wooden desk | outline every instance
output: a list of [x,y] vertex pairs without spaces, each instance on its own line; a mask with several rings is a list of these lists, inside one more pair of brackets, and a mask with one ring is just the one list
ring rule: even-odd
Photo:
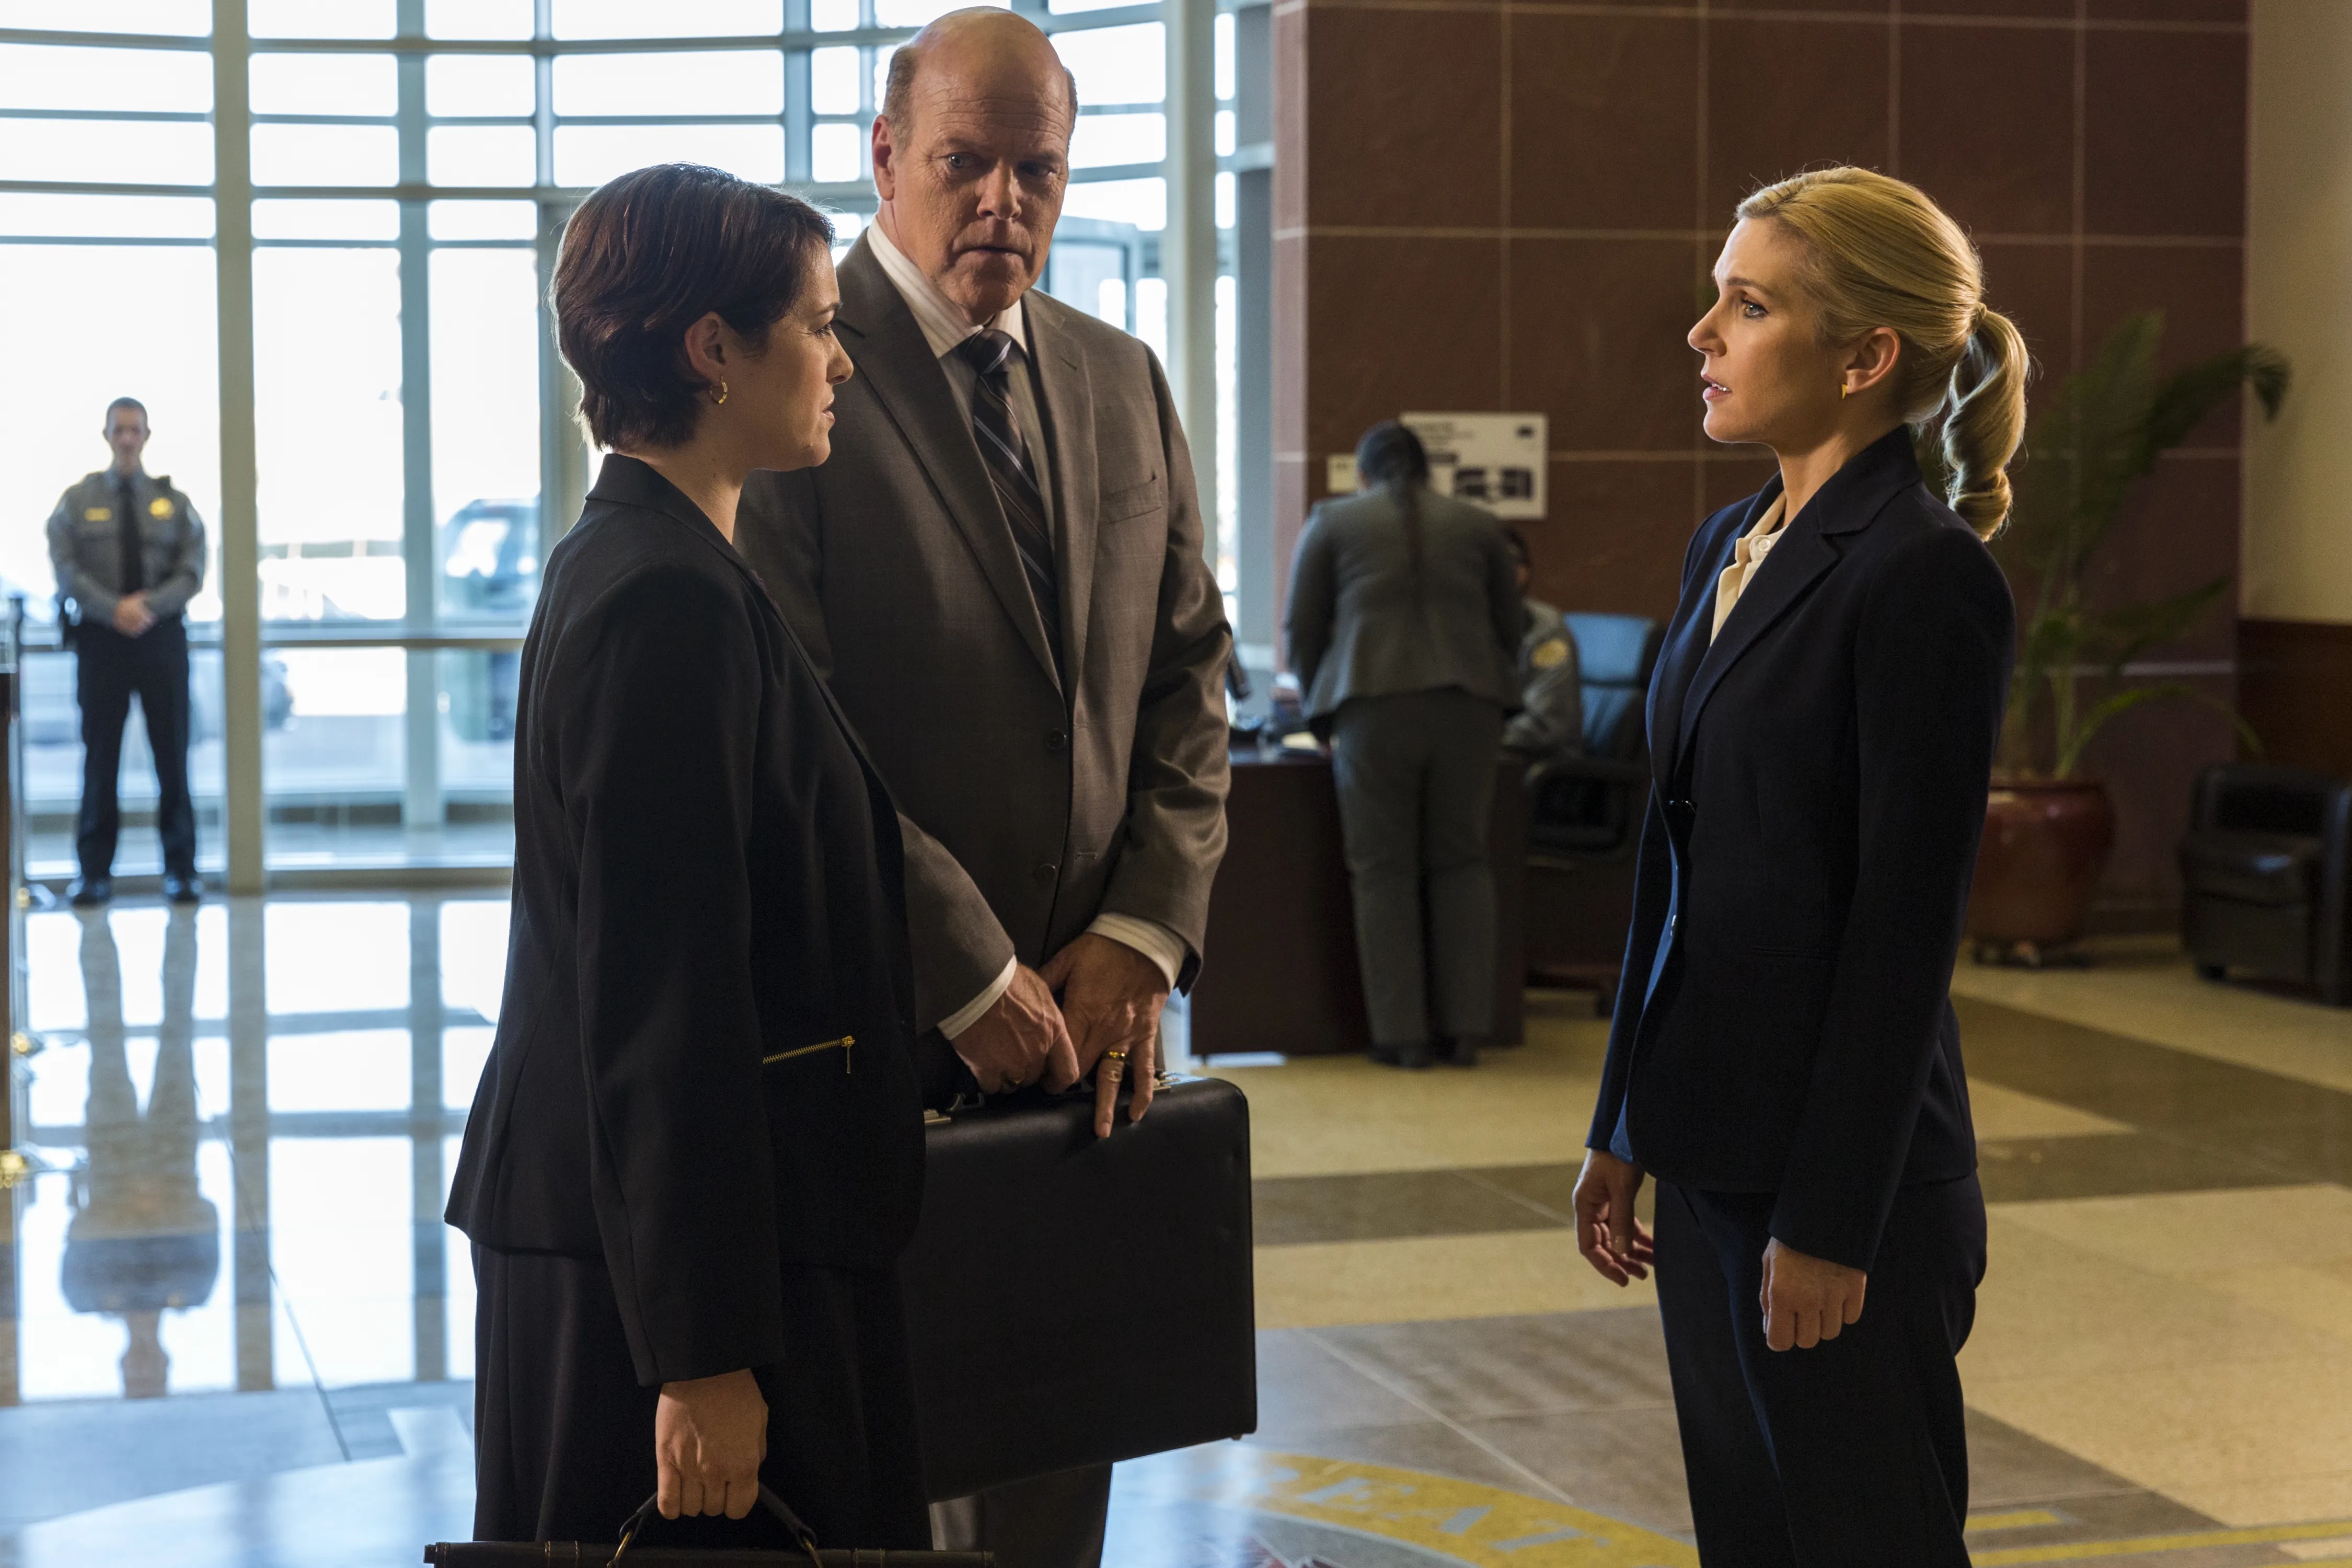
[[[1253,751],[1235,751],[1228,811],[1229,844],[1213,891],[1208,921],[1204,966],[1189,1003],[1190,1048],[1194,1056],[1267,1052],[1294,1056],[1360,1052],[1370,1043],[1333,776],[1328,757],[1293,752],[1265,762]],[[1523,915],[1527,828],[1522,763],[1507,756],[1497,766],[1490,847],[1496,890],[1496,1044],[1516,1044],[1523,1037],[1525,954]]]

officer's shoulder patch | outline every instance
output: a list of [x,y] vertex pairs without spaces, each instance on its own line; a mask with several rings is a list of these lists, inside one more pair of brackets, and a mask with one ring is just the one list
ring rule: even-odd
[[167,497],[158,497],[150,501],[148,509],[151,516],[159,519],[170,518],[173,513],[175,509],[173,501]]
[[105,506],[92,506],[84,508],[83,518],[86,522],[101,522],[112,521],[113,516],[112,508]]
[[1531,661],[1536,668],[1547,670],[1559,667],[1567,658],[1569,652],[1568,640],[1563,637],[1554,637],[1538,645],[1532,654]]

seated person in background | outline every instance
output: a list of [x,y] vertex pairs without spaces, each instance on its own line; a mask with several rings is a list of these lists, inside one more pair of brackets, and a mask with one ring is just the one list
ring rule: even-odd
[[1576,644],[1560,610],[1527,595],[1531,580],[1530,555],[1525,538],[1516,527],[1503,531],[1515,564],[1516,580],[1527,613],[1527,628],[1517,654],[1517,672],[1525,708],[1506,725],[1503,743],[1508,749],[1538,759],[1582,750],[1583,719],[1580,676]]

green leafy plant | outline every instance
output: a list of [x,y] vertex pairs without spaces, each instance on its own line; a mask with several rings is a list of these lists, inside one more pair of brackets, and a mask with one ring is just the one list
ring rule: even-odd
[[[2289,388],[2290,366],[2279,352],[2251,343],[2161,376],[2156,361],[2165,325],[2160,310],[2125,320],[2110,333],[2094,363],[2060,384],[2028,426],[2023,461],[2013,470],[2013,514],[1991,548],[2022,600],[2031,589],[2004,722],[2000,761],[2004,773],[2063,780],[2073,777],[2090,742],[2111,720],[2147,702],[2172,700],[2213,700],[2186,682],[2135,679],[2128,668],[2144,654],[2185,635],[2210,613],[2231,586],[2227,575],[2158,601],[2116,605],[2094,605],[2085,582],[2092,561],[2115,528],[2135,487],[2207,416],[2247,387],[2268,417],[2274,417]],[[2257,750],[2260,744],[2234,711],[2223,707]],[[2084,682],[2095,679],[2099,696],[2086,697]]]

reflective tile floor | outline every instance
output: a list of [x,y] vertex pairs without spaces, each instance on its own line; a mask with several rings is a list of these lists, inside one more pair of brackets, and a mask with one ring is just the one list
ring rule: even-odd
[[[463,1536],[470,1512],[470,1278],[462,1248],[436,1222],[456,1140],[495,1017],[506,928],[502,900],[459,896],[289,899],[30,917],[29,1149],[43,1167],[0,1211],[0,1565],[414,1563],[425,1541]],[[2114,943],[2091,971],[2031,975],[1963,966],[1957,980],[1992,1212],[1992,1267],[1965,1361],[1975,1469],[1971,1540],[1980,1564],[2084,1561],[2183,1568],[2352,1561],[2352,1018],[2284,994],[2199,984],[2162,942]],[[1654,1309],[1588,1274],[1565,1233],[1569,1190],[1605,1034],[1580,996],[1533,997],[1529,1042],[1466,1073],[1394,1074],[1349,1058],[1220,1068],[1251,1096],[1255,1152],[1262,1422],[1255,1437],[1121,1467],[1108,1559],[1117,1568],[1679,1568],[1695,1563]]]

